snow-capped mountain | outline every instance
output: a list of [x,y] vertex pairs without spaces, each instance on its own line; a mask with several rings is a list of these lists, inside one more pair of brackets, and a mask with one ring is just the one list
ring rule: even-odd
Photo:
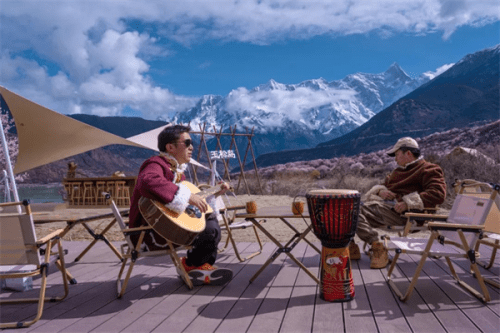
[[[400,138],[406,136],[411,136],[415,138],[424,137],[433,133],[444,132],[452,129],[483,125],[487,123],[497,121],[500,117],[500,44],[468,55],[442,73],[398,100],[374,116],[367,122],[346,135],[320,144],[318,148],[276,152],[260,155],[257,161],[258,167],[297,161],[355,155],[361,153],[368,153],[384,149],[391,146]],[[494,146],[495,138],[485,133],[478,137],[471,138],[474,146],[483,141]],[[443,150],[442,146],[436,146],[436,150]],[[498,123],[492,126],[498,130]]]
[[313,147],[317,144],[338,137],[351,131],[367,121],[376,114],[430,79],[430,75],[423,75],[414,79],[408,76],[396,62],[384,72],[378,74],[358,73],[349,75],[343,79],[329,82],[322,78],[304,81],[298,84],[284,84],[271,80],[250,90],[242,87],[231,91],[227,96],[204,95],[194,107],[187,111],[177,113],[172,121],[178,123],[190,123],[193,129],[198,129],[200,124],[207,123],[210,129],[215,125],[217,129],[236,125],[238,129],[255,128],[255,133],[261,134],[253,138],[261,142],[254,146],[257,155],[270,151]]

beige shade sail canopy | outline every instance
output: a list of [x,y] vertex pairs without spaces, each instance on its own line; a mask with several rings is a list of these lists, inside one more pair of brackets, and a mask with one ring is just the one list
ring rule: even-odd
[[[172,126],[169,124],[126,139],[84,123],[46,108],[18,95],[1,86],[0,93],[8,106],[15,122],[19,141],[19,150],[14,171],[15,175],[46,164],[91,150],[114,144],[128,145],[158,151],[157,144],[157,136],[165,127]],[[191,158],[191,163],[207,169],[206,167]]]
[[15,122],[19,143],[19,152],[14,170],[16,174],[62,159],[104,146],[115,144],[127,145],[156,150],[158,149],[136,143],[99,129],[46,108],[20,96],[0,86],[0,93],[8,106]]

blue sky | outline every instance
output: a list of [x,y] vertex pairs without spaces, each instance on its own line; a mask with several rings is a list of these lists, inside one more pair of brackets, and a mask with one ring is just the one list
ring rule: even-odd
[[226,95],[238,87],[249,89],[272,80],[290,85],[321,77],[329,81],[338,80],[354,72],[381,73],[396,61],[412,78],[427,72],[439,71],[466,55],[500,43],[500,6],[497,0],[381,0],[376,2],[363,0],[313,1],[253,1],[205,0],[191,1],[43,1],[1,0],[0,5],[0,85],[62,114],[83,113],[102,115],[136,115],[151,119],[188,109],[204,94]]
[[322,77],[328,81],[337,80],[355,72],[376,73],[384,72],[392,63],[397,62],[409,76],[415,77],[425,72],[435,70],[443,65],[456,62],[466,55],[500,43],[500,22],[476,28],[468,26],[460,28],[444,41],[442,33],[436,32],[428,35],[418,36],[406,33],[396,34],[387,38],[373,32],[367,34],[332,37],[333,36],[317,36],[301,41],[292,40],[284,41],[270,45],[258,45],[238,43],[226,43],[209,42],[187,48],[178,45],[175,51],[179,53],[168,62],[157,62],[158,70],[151,70],[152,77],[159,82],[165,79],[165,71],[173,81],[164,81],[167,87],[177,94],[195,95],[210,94],[226,95],[231,90],[241,86],[250,89],[272,79],[281,83],[295,84],[303,81]]

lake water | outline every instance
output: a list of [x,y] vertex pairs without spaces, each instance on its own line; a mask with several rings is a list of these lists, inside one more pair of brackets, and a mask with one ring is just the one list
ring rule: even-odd
[[[31,203],[43,203],[48,202],[63,203],[62,193],[64,193],[64,189],[62,185],[18,185],[18,192],[20,200],[29,199]],[[3,185],[0,189],[0,202],[5,202],[4,194],[4,190]]]

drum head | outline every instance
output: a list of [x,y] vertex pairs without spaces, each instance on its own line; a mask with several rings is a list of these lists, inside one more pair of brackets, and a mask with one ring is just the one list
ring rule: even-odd
[[355,190],[343,189],[322,189],[320,190],[311,190],[307,192],[307,195],[314,196],[333,196],[333,197],[337,196],[358,195],[359,195],[359,192]]

